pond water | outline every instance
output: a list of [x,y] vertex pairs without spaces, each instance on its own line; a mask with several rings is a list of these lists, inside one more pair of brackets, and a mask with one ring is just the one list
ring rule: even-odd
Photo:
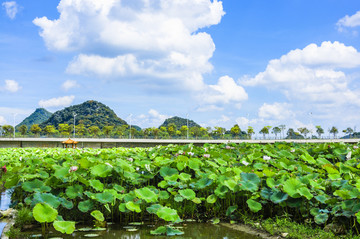
[[[1,211],[6,210],[10,207],[11,201],[11,194],[9,190],[6,191],[1,193],[0,198],[0,209]],[[3,230],[7,223],[8,222],[4,222],[0,221],[0,238]]]
[[[54,238],[52,239],[64,238],[62,239],[74,238],[78,239],[83,238],[97,238],[116,239],[120,238],[125,239],[133,239],[154,238],[163,239],[167,238],[180,239],[209,239],[213,238],[220,239],[261,239],[259,237],[246,233],[232,229],[219,225],[215,225],[208,223],[204,223],[184,222],[186,223],[174,225],[174,227],[179,227],[180,230],[184,231],[184,234],[180,236],[174,236],[170,237],[162,236],[156,236],[150,235],[150,231],[155,229],[154,225],[128,226],[110,225],[108,229],[103,231],[82,231],[78,230],[70,235],[61,235],[55,232],[54,233],[50,233],[48,239]],[[29,233],[29,238],[42,238],[39,232],[31,235]],[[139,230],[135,231],[127,231],[134,229],[134,228]]]

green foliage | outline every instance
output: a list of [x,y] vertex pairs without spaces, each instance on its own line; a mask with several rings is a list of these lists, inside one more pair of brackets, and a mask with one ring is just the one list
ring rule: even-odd
[[37,124],[39,125],[47,120],[51,117],[52,113],[43,108],[37,108],[31,115],[24,119],[21,123],[16,126],[16,127],[20,132],[20,126],[25,125],[29,129],[32,125]]

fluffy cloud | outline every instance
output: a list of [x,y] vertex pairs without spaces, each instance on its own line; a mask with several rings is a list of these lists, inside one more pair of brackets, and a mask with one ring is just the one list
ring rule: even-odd
[[260,118],[265,119],[279,120],[283,120],[291,118],[295,115],[293,113],[289,108],[292,106],[286,103],[278,103],[270,104],[264,103],[259,109],[259,110],[258,114]]
[[228,124],[231,120],[231,118],[225,115],[221,115],[221,117],[217,119],[213,119],[209,121],[210,126],[216,126],[223,127]]
[[[161,125],[167,118],[172,117],[170,116],[161,114],[157,111],[153,109],[150,109],[147,114],[142,114],[133,118],[132,116],[132,124],[138,125],[144,128],[149,127],[156,127]],[[130,120],[128,119],[127,119],[128,121]]]
[[208,85],[197,95],[197,99],[201,105],[197,109],[197,111],[201,112],[219,110],[223,110],[223,108],[216,104],[222,105],[232,103],[235,108],[239,109],[241,107],[241,103],[249,98],[244,88],[236,83],[233,78],[228,76],[224,76],[219,78],[217,84],[213,85]]
[[6,124],[6,121],[4,117],[2,116],[0,116],[0,125],[2,125]]
[[297,49],[292,51],[278,59],[271,60],[267,66],[265,71],[258,74],[253,78],[243,80],[239,80],[243,85],[254,86],[258,85],[265,86],[272,90],[277,89],[284,93],[291,103],[300,102],[302,106],[308,105],[315,108],[319,112],[323,112],[330,107],[333,113],[335,109],[340,109],[345,106],[349,106],[360,107],[360,91],[352,86],[350,77],[346,72],[347,69],[357,69],[360,65],[360,54],[354,47],[348,46],[338,42],[323,42],[319,47],[315,44],[311,44],[303,49]]
[[340,32],[344,30],[344,28],[351,28],[355,27],[360,26],[360,11],[357,12],[351,16],[347,15],[339,20],[336,24],[337,27]]
[[6,2],[3,2],[2,5],[5,9],[7,16],[11,19],[15,19],[16,15],[18,11],[18,6],[16,2],[14,1],[10,1]]
[[73,88],[78,88],[79,86],[79,84],[74,80],[69,80],[65,81],[62,85],[62,89],[66,91],[67,91]]
[[21,86],[14,80],[5,80],[5,84],[4,86],[0,88],[0,90],[12,92],[10,93],[14,93],[20,90],[21,88]]
[[56,107],[54,108],[61,107],[66,107],[72,104],[73,100],[74,100],[75,96],[63,96],[65,97],[52,98],[48,100],[40,100],[38,104],[39,104],[40,107],[47,108],[51,108]]
[[[122,76],[134,77],[143,76],[150,77],[152,82],[158,83],[165,79],[185,88],[198,90],[204,87],[202,74],[212,71],[212,66],[209,60],[213,54],[215,46],[210,35],[200,30],[219,23],[224,13],[221,1],[215,0],[185,0],[181,1],[165,0],[152,1],[144,0],[123,1],[117,0],[98,1],[94,0],[61,0],[58,6],[60,17],[55,20],[50,20],[46,17],[37,18],[32,22],[41,28],[40,34],[43,38],[48,48],[57,51],[67,51],[82,52],[68,64],[67,72],[75,74],[93,74],[103,77],[112,77],[118,79]],[[161,79],[157,82],[153,79]]]

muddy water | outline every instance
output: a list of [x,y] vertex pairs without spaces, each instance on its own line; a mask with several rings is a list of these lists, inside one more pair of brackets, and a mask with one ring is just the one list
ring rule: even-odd
[[[180,236],[174,236],[170,237],[162,236],[154,236],[150,235],[150,230],[154,230],[156,228],[152,225],[132,226],[126,226],[112,225],[105,231],[85,231],[87,232],[77,231],[70,235],[62,235],[55,233],[50,233],[47,238],[63,238],[65,239],[74,238],[78,239],[83,238],[88,238],[125,239],[133,239],[154,238],[163,239],[167,238],[180,239],[225,239],[260,239],[259,237],[239,231],[223,226],[219,225],[215,225],[207,223],[198,223],[188,222],[190,223],[178,224],[173,227],[181,227],[180,230],[184,231],[184,234]],[[29,238],[42,238],[39,232],[35,234],[29,235]],[[139,229],[136,231],[126,231],[130,228],[134,228]]]

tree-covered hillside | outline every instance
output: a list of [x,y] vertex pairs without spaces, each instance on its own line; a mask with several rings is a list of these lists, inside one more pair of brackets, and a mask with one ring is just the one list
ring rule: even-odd
[[56,127],[60,124],[68,124],[70,125],[74,123],[74,113],[76,114],[75,121],[76,125],[82,124],[86,127],[95,126],[102,128],[105,126],[114,126],[127,125],[127,122],[123,120],[116,115],[114,111],[107,106],[97,101],[90,100],[81,104],[68,107],[62,110],[56,112],[45,122],[39,126],[43,128],[47,125],[52,125]]
[[43,108],[37,108],[31,115],[26,118],[19,124],[15,127],[17,128],[22,125],[26,125],[28,129],[29,128],[33,125],[36,124],[40,124],[44,122],[49,119],[52,115],[52,113]]
[[169,124],[174,123],[179,129],[182,126],[187,126],[187,123],[190,128],[193,127],[201,127],[201,126],[192,120],[188,120],[188,123],[187,120],[187,119],[176,116],[175,117],[169,118],[165,120],[163,124],[159,126],[159,128],[165,126],[163,127],[167,127]]

